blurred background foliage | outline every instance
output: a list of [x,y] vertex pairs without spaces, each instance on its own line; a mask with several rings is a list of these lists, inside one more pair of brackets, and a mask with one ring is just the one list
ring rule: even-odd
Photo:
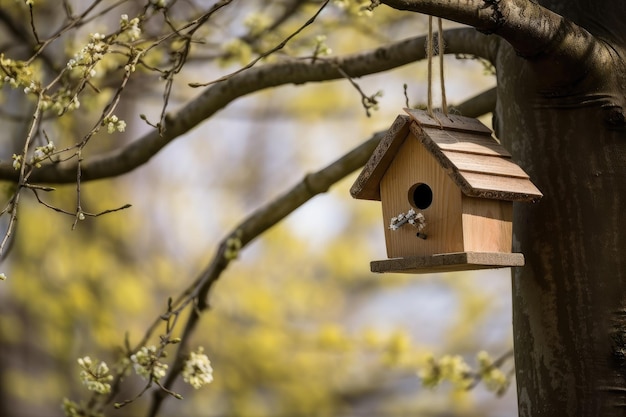
[[[140,340],[151,322],[166,310],[167,298],[179,294],[209,262],[220,239],[248,214],[297,183],[308,172],[319,169],[391,123],[405,105],[403,86],[406,82],[412,105],[425,101],[425,64],[418,63],[387,73],[356,80],[368,94],[383,91],[378,111],[367,119],[358,94],[346,81],[272,89],[237,101],[200,126],[169,145],[149,163],[122,177],[81,184],[82,206],[87,211],[96,212],[130,203],[132,208],[80,222],[72,231],[73,218],[46,208],[29,195],[20,204],[19,225],[9,254],[1,265],[9,279],[0,285],[0,414],[8,416],[60,416],[63,397],[77,401],[88,396],[78,377],[77,358],[88,355],[114,364],[128,339],[132,346]],[[255,417],[354,416],[512,416],[515,412],[513,391],[498,399],[479,387],[470,393],[446,387],[431,392],[420,387],[417,371],[429,352],[461,354],[471,359],[480,348],[497,355],[511,348],[508,278],[506,272],[460,273],[429,276],[371,275],[368,261],[386,257],[378,204],[351,200],[348,194],[355,173],[325,195],[317,197],[247,247],[218,283],[191,346],[203,346],[213,365],[215,382],[197,392],[182,383],[174,387],[186,400],[168,399],[162,415]],[[194,45],[190,60],[176,80],[169,106],[175,108],[200,92],[185,85],[189,82],[205,82],[234,70],[294,32],[319,8],[321,1],[234,2],[202,29],[205,44]],[[334,2],[316,22],[269,60],[283,59],[283,54],[311,56],[321,37],[334,56],[368,49],[425,31],[425,18],[378,8],[375,19],[361,12],[360,1]],[[159,120],[163,82],[147,71],[129,85],[118,115],[129,123],[125,133],[98,136],[86,151],[95,154],[131,141],[150,129],[138,116]],[[110,92],[104,75],[101,93],[86,97],[78,111],[45,124],[58,147],[70,146],[88,130]],[[6,86],[1,92],[2,161],[19,149],[30,103]],[[449,102],[459,102],[494,84],[478,62],[447,60]],[[58,41],[57,51],[70,57],[86,33],[115,25],[120,13],[136,14],[143,2],[126,1],[106,15]],[[34,10],[38,31],[51,34],[61,20],[58,2],[36,0]],[[76,185],[68,185],[40,195],[47,203],[71,211],[76,203]],[[1,11],[28,32],[28,8],[16,0],[0,0]],[[182,21],[213,4],[209,1],[180,2],[171,14]],[[18,57],[26,52],[15,46],[5,20],[0,38],[0,52]],[[110,416],[145,415],[148,395]],[[130,376],[119,397],[132,398],[143,383]],[[265,30],[285,10],[292,6],[296,9],[279,27]],[[167,51],[157,50],[151,60],[162,62]],[[88,2],[73,1],[76,10],[84,9]],[[12,186],[4,184],[7,196]]]

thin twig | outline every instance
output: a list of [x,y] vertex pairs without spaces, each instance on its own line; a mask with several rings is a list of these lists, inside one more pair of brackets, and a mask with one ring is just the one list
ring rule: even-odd
[[313,16],[294,32],[287,37],[277,45],[269,50],[263,53],[243,67],[231,73],[209,82],[205,83],[190,83],[189,86],[194,87],[204,87],[227,80],[232,77],[251,68],[261,60],[274,53],[284,48],[290,40],[296,36],[308,26],[312,24],[328,4],[330,0],[326,0]]
[[29,166],[27,172],[27,165],[26,158],[29,148],[39,124],[41,115],[41,108],[43,100],[43,92],[41,92],[38,97],[37,103],[33,114],[31,124],[27,133],[22,152],[21,157],[20,173],[16,191],[11,203],[10,214],[10,218],[7,230],[0,244],[0,259],[3,255],[5,246],[11,237],[17,221],[17,214],[20,197],[23,186],[27,181],[29,175],[32,170],[32,166]]
[[[78,216],[77,215],[76,211],[69,211],[52,205],[42,200],[37,191],[54,191],[55,189],[50,187],[46,187],[28,184],[23,187],[31,190],[39,203],[52,210],[56,212],[68,215],[74,217]],[[96,217],[130,208],[133,205],[129,204],[126,204],[117,208],[104,210],[100,212],[96,213],[91,213],[83,211],[80,212],[86,217]]]
[[348,74],[334,61],[329,61],[335,66],[337,70],[344,78],[348,80],[353,87],[358,91],[361,97],[361,102],[368,118],[371,116],[370,109],[377,107],[378,103],[377,98],[382,92],[378,92],[368,97],[363,91],[358,83]]

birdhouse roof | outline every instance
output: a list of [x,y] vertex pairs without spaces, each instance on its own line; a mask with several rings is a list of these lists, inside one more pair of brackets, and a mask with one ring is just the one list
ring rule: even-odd
[[528,175],[516,164],[512,161],[511,156],[492,135],[492,131],[476,119],[455,115],[430,117],[425,111],[405,109],[409,116],[399,115],[377,147],[351,189],[351,194],[354,198],[380,201],[380,181],[406,139],[412,134],[439,163],[466,196],[513,201],[535,201],[541,198],[542,194],[530,180]]

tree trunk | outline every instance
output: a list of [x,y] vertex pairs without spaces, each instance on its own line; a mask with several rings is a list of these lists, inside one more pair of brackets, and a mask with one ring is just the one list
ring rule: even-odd
[[[605,91],[623,98],[624,91],[617,91],[613,81],[590,74],[583,80],[559,88],[562,94],[545,95],[544,74],[535,72],[530,63],[516,55],[509,45],[503,43],[498,55],[498,102],[494,120],[498,135],[544,194],[544,198],[535,205],[520,204],[514,208],[515,249],[523,251],[527,265],[513,272],[513,316],[519,416],[625,416],[626,411],[626,236],[623,232],[621,217],[626,211],[626,132],[611,124],[601,96]],[[600,7],[586,1],[564,5],[544,5],[560,13],[573,12],[569,17],[596,35],[615,34],[611,43],[623,38],[626,18],[623,5]],[[619,18],[621,33],[615,33],[616,14]],[[611,71],[622,71],[622,63],[617,61]],[[617,50],[625,45],[612,44]]]
[[469,24],[485,32],[497,34],[509,43],[501,42],[495,60],[498,77],[498,100],[494,118],[497,134],[545,195],[537,205],[516,205],[514,217],[515,247],[526,255],[526,266],[513,272],[513,315],[516,367],[520,417],[626,416],[626,255],[626,238],[620,227],[622,213],[626,213],[626,65],[626,3],[607,0],[467,0],[463,2],[434,0],[380,0],[395,8],[431,14]]

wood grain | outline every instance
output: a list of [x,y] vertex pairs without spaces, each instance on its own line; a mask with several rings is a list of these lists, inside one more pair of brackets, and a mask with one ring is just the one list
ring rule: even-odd
[[442,152],[459,171],[480,173],[498,176],[502,176],[528,179],[529,177],[519,166],[507,158],[503,158],[498,156],[469,154],[461,152],[456,152],[444,151]]
[[418,129],[423,131],[427,136],[427,140],[432,143],[425,143],[426,146],[433,147],[434,151],[445,150],[463,152],[472,154],[483,155],[491,155],[509,158],[511,157],[510,153],[492,137],[487,135],[464,132],[454,132],[431,128],[423,128],[416,124],[412,124],[410,129]]
[[405,108],[404,111],[414,120],[423,126],[433,127],[441,129],[460,131],[467,131],[487,135],[491,135],[491,130],[475,118],[470,118],[458,115],[446,115],[438,113],[434,114],[435,118],[429,116],[427,112],[423,110],[411,109]]
[[482,199],[463,196],[462,200],[463,210],[462,218],[463,228],[463,246],[465,251],[476,252],[495,252],[510,253],[512,249],[512,219],[513,203],[508,201]]
[[[491,195],[495,198],[509,199],[517,201],[534,201],[542,196],[541,192],[529,180],[525,179],[491,175],[471,172],[459,172],[470,186],[477,191],[484,191],[485,196]],[[515,194],[510,198],[505,197],[507,194]]]
[[[461,215],[462,211],[460,190],[432,156],[411,133],[400,149],[394,161],[385,174],[380,184],[384,226],[388,258],[419,255],[429,255],[446,252],[459,252],[463,250]],[[417,183],[427,184],[433,192],[433,201],[431,206],[421,211],[426,220],[426,228],[424,232],[428,236],[426,240],[417,237],[415,228],[409,225],[404,226],[394,232],[388,228],[391,218],[401,213],[405,213],[412,207],[409,192],[410,188]]]

